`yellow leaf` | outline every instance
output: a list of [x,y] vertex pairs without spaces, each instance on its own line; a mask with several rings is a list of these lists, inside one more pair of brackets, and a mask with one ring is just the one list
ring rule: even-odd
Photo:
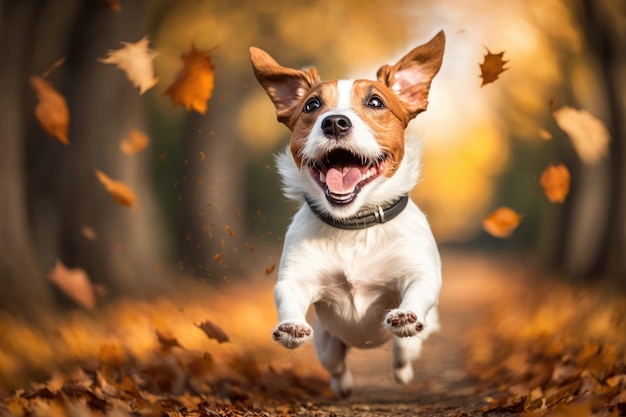
[[110,178],[105,174],[97,169],[96,174],[99,180],[115,201],[122,205],[129,207],[133,207],[136,203],[136,199],[135,194],[131,191],[129,187],[122,183],[114,180]]
[[50,83],[39,76],[34,76],[29,79],[32,86],[37,93],[39,101],[35,109],[35,114],[42,128],[49,134],[55,137],[62,143],[68,145],[69,143],[68,133],[69,125],[69,110],[65,99]]
[[485,231],[495,237],[502,238],[509,237],[519,224],[523,216],[511,209],[506,207],[502,207],[497,209],[481,222]]
[[109,50],[107,56],[99,59],[100,62],[108,64],[116,64],[118,68],[124,71],[129,81],[136,87],[140,88],[140,94],[142,94],[157,84],[158,80],[154,74],[153,61],[158,54],[158,52],[149,49],[148,45],[150,41],[146,35],[142,39],[135,43],[127,42],[121,42],[124,46],[117,50]]
[[96,303],[93,286],[86,272],[80,268],[67,268],[61,261],[57,260],[54,268],[49,272],[48,277],[54,284],[70,298],[78,304],[86,309],[93,309]]
[[543,189],[546,196],[552,203],[561,203],[565,201],[570,189],[570,174],[568,169],[563,163],[558,165],[551,165],[544,170],[540,178],[540,184]]
[[208,51],[197,50],[193,44],[191,50],[187,53],[182,54],[181,58],[184,64],[182,69],[178,72],[175,80],[172,85],[168,87],[164,94],[170,96],[174,106],[183,105],[187,111],[194,110],[201,114],[205,114],[207,107],[207,102],[211,97],[214,86],[214,68]]
[[580,110],[565,106],[553,112],[553,115],[560,128],[567,133],[571,140],[576,151],[583,162],[590,165],[595,164],[605,157],[608,152],[608,146],[611,138],[608,130],[600,120],[585,110]]
[[487,48],[487,53],[484,57],[484,62],[480,65],[482,81],[481,87],[498,79],[499,74],[500,74],[509,68],[504,68],[504,66],[508,61],[502,60],[504,51],[496,54],[492,54]]
[[147,147],[149,143],[148,137],[140,131],[133,129],[128,134],[120,143],[120,150],[127,155],[131,155],[139,153]]

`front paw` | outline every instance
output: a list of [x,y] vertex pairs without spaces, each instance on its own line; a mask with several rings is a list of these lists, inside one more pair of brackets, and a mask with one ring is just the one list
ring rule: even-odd
[[286,321],[278,324],[272,334],[273,339],[289,349],[294,349],[310,341],[313,337],[313,330],[309,324],[305,322],[293,321]]
[[385,316],[384,326],[395,335],[399,337],[406,337],[415,336],[423,330],[424,326],[418,319],[416,314],[411,311],[407,310],[393,309]]

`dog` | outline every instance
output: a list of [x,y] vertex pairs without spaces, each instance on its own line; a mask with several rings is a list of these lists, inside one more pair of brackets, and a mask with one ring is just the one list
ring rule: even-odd
[[[277,119],[291,130],[291,139],[285,151],[277,155],[277,167],[282,177],[285,196],[302,203],[286,233],[274,294],[279,321],[272,334],[273,339],[288,349],[294,349],[314,339],[318,358],[330,375],[331,388],[339,397],[347,397],[352,392],[353,378],[344,361],[349,347],[368,348],[378,346],[393,338],[393,375],[398,382],[406,384],[414,378],[413,361],[419,357],[424,339],[439,329],[437,305],[442,281],[440,255],[425,214],[407,197],[418,181],[420,166],[420,147],[416,140],[405,140],[405,130],[410,121],[427,108],[430,84],[442,65],[445,37],[442,30],[428,42],[412,50],[394,65],[384,65],[377,71],[377,80],[321,80],[315,68],[295,69],[279,65],[267,52],[255,47],[249,48],[254,75],[275,106]],[[315,322],[311,327],[305,316],[312,305],[315,309]]]

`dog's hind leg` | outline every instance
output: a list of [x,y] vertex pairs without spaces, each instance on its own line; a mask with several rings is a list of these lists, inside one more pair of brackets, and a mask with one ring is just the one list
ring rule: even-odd
[[314,338],[317,355],[324,368],[329,372],[331,379],[331,388],[335,394],[343,398],[347,397],[351,394],[353,383],[352,375],[346,366],[345,358],[348,348],[343,342],[329,333],[317,319],[313,325],[316,337]]
[[394,337],[393,344],[393,374],[396,381],[403,384],[407,384],[412,380],[414,375],[413,362],[420,356],[422,348],[422,339],[418,337]]

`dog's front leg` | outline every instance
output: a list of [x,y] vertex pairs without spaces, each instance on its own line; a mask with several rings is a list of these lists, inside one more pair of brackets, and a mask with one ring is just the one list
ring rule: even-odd
[[[402,300],[399,307],[388,312],[384,320],[383,325],[397,337],[409,337],[414,336],[422,332],[428,323],[425,322],[428,312],[436,305],[440,289],[440,280],[425,279],[408,280],[402,283],[400,290],[402,296]],[[436,327],[439,323],[431,323]]]
[[279,318],[279,323],[272,333],[273,339],[289,349],[294,349],[310,341],[313,337],[313,329],[306,321],[306,314],[311,304],[313,298],[311,289],[299,282],[295,282],[287,280],[279,280],[274,288],[274,296]]

